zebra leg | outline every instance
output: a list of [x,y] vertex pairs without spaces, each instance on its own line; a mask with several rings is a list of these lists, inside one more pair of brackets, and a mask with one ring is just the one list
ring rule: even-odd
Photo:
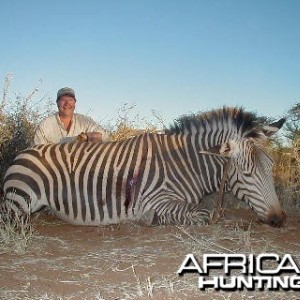
[[176,200],[165,200],[158,203],[156,201],[155,205],[143,213],[141,220],[143,223],[149,226],[152,225],[166,225],[170,224],[177,225],[205,225],[211,222],[212,215],[212,211],[205,208],[199,204],[194,204]]

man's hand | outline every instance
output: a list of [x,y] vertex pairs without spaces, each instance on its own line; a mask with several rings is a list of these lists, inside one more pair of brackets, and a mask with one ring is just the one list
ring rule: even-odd
[[89,132],[87,133],[83,132],[78,135],[76,140],[80,142],[93,142],[97,141],[101,142],[102,140],[102,134],[99,132]]
[[86,133],[83,132],[79,134],[76,139],[78,142],[88,142],[89,138],[87,133]]

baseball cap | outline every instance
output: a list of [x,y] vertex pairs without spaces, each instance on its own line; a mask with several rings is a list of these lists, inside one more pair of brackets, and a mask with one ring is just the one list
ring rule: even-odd
[[67,95],[73,97],[76,101],[75,92],[72,88],[66,87],[59,89],[57,93],[57,100],[55,101],[58,101],[60,97]]

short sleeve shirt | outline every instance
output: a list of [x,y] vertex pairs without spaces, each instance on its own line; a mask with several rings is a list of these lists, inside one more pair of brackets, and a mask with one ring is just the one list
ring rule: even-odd
[[72,120],[71,125],[69,132],[67,132],[64,126],[59,117],[58,113],[56,113],[46,118],[39,124],[34,137],[34,145],[40,144],[55,143],[65,143],[74,141],[80,133],[85,132],[100,132],[102,135],[102,141],[109,141],[110,139],[108,134],[103,128],[90,118],[84,115],[80,114],[74,113]]

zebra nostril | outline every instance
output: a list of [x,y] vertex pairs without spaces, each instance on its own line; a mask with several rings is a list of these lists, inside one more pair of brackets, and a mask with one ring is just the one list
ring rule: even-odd
[[269,222],[268,222],[271,226],[276,227],[281,227],[286,217],[286,216],[284,212],[282,212],[281,215],[275,214],[271,215],[268,219]]

